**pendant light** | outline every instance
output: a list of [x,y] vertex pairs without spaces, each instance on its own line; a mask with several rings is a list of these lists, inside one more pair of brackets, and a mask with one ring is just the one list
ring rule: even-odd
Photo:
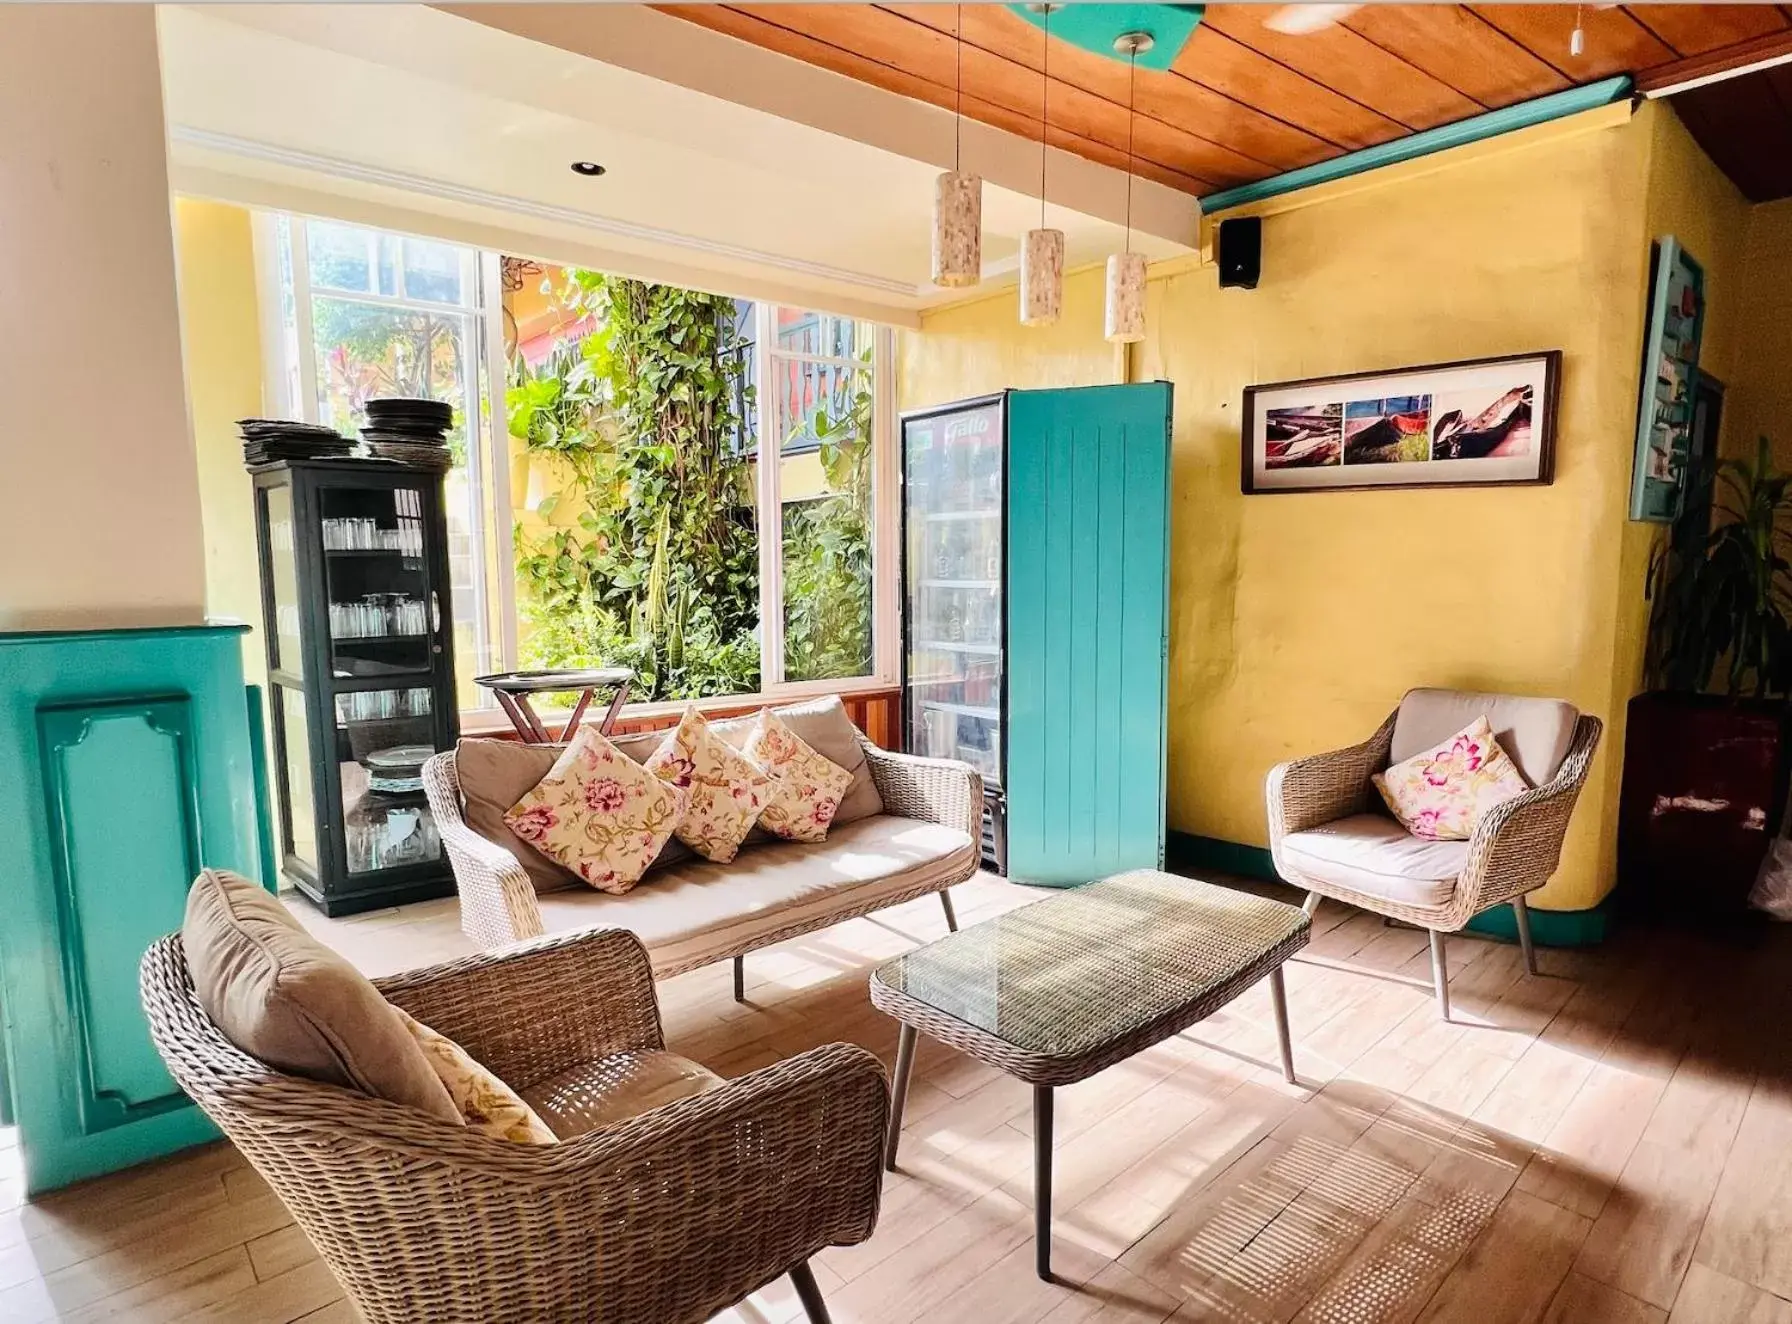
[[1144,31],[1123,34],[1115,40],[1115,49],[1129,57],[1128,132],[1126,164],[1125,243],[1123,251],[1108,258],[1106,269],[1105,312],[1105,338],[1110,342],[1120,344],[1142,341],[1145,333],[1144,303],[1146,278],[1146,262],[1142,254],[1131,251],[1130,221],[1133,189],[1133,147],[1135,106],[1136,62],[1139,54],[1149,51],[1154,43],[1152,36]]
[[1021,258],[1020,295],[1020,320],[1023,325],[1051,325],[1059,320],[1062,302],[1065,237],[1062,231],[1045,227],[1049,107],[1049,17],[1054,5],[1040,5],[1045,44],[1042,62],[1042,116],[1040,194],[1040,226],[1027,232],[1024,237]]
[[933,214],[931,279],[936,286],[955,288],[975,286],[981,279],[981,219],[982,181],[979,176],[961,172],[962,124],[962,5],[958,5],[955,38],[957,54],[954,121],[955,136],[953,169],[937,176]]

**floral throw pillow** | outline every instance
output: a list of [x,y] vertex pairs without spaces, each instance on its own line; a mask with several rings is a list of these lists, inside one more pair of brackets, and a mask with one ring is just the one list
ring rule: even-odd
[[774,835],[795,841],[818,842],[825,839],[832,819],[852,782],[852,773],[822,756],[796,736],[786,724],[769,709],[761,709],[741,751],[771,777],[773,784],[768,802],[758,824]]
[[678,839],[709,860],[725,864],[732,860],[771,799],[772,779],[754,763],[715,734],[694,706],[689,706],[674,731],[645,762],[646,769],[665,782],[688,793],[684,810],[675,830]]
[[1469,840],[1481,815],[1494,806],[1529,789],[1529,785],[1495,739],[1485,715],[1440,745],[1378,773],[1371,779],[1394,815],[1413,835],[1434,840]]
[[527,1144],[557,1144],[557,1137],[520,1096],[455,1042],[424,1025],[399,1008],[394,1008],[402,1024],[412,1035],[469,1128],[498,1139]]
[[673,833],[685,804],[685,793],[657,777],[616,748],[594,727],[582,728],[545,777],[504,814],[504,821],[519,838],[560,863],[591,887],[615,894],[627,893],[639,880]]

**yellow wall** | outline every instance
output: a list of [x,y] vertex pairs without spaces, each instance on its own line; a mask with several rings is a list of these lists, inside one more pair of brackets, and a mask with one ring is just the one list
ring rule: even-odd
[[[1417,684],[1560,696],[1610,721],[1633,690],[1641,637],[1641,576],[1651,532],[1627,524],[1650,222],[1670,219],[1666,188],[1689,173],[1678,126],[1660,107],[1618,127],[1562,134],[1505,155],[1465,153],[1451,169],[1386,173],[1385,185],[1278,213],[1265,220],[1263,280],[1256,290],[1219,290],[1212,266],[1160,271],[1149,285],[1148,337],[1132,360],[1133,379],[1168,378],[1175,386],[1170,704],[1169,825],[1180,831],[1260,846],[1266,842],[1262,781],[1274,762],[1360,740]],[[1549,487],[1240,496],[1238,410],[1247,384],[1554,348],[1565,351],[1555,482]],[[1064,321],[1042,335],[1017,326],[1013,291],[938,311],[902,340],[900,394],[905,409],[1000,387],[1111,381],[1111,349],[1100,340],[1101,273],[1088,270],[1069,279]],[[1575,819],[1559,875],[1535,900],[1548,909],[1586,908],[1609,890],[1614,869],[1619,750],[1608,742]],[[1697,252],[1692,217],[1673,217]]]
[[1752,453],[1758,437],[1767,436],[1773,443],[1778,468],[1792,468],[1792,199],[1751,207],[1741,261],[1742,277],[1731,375],[1727,377],[1725,433],[1726,449],[1731,453]]
[[187,389],[197,459],[204,540],[207,613],[249,622],[257,634],[244,650],[246,675],[257,684],[265,677],[265,651],[260,644],[261,611],[251,481],[244,467],[236,420],[261,414],[263,372],[250,212],[228,204],[180,198],[175,207],[179,292]]

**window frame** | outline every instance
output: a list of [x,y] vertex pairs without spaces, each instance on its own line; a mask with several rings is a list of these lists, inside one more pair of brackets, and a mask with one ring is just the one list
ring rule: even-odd
[[[476,550],[473,594],[477,636],[495,671],[519,666],[515,576],[502,573],[515,536],[510,486],[511,450],[505,396],[509,367],[503,348],[501,252],[348,220],[256,208],[253,221],[263,349],[264,397],[268,413],[315,422],[318,418],[314,304],[317,297],[342,298],[405,311],[463,313],[476,340],[461,401],[468,423],[467,481],[471,490],[470,534]],[[759,539],[760,685],[755,694],[719,695],[697,701],[700,706],[894,689],[900,682],[900,460],[897,451],[894,331],[889,325],[872,322],[872,670],[862,675],[804,681],[784,680],[782,459],[775,402],[759,401],[753,434],[758,456],[756,525]],[[307,223],[311,219],[468,250],[473,254],[468,303],[453,304],[378,293],[315,288],[311,283]],[[866,368],[859,360],[776,349],[777,309],[799,307],[787,300],[754,298],[753,362],[759,390],[773,389],[775,366],[793,360]],[[462,710],[462,726],[467,730],[501,729],[495,708]],[[281,253],[291,265],[292,308],[286,308]],[[803,306],[800,311],[862,321],[822,306]]]
[[[503,476],[503,466],[492,464],[494,434],[490,431],[502,418],[492,384],[488,348],[490,336],[483,260],[487,253],[454,241],[342,220],[258,209],[251,214],[263,340],[264,400],[271,414],[313,423],[319,422],[314,310],[316,298],[330,298],[400,311],[463,317],[472,343],[467,349],[460,404],[466,422],[469,541],[473,550],[472,599],[475,650],[503,669],[515,648],[506,649],[501,627],[504,618],[493,613],[493,578],[489,549],[501,523],[505,540],[510,537],[508,515],[499,522],[491,490]],[[451,247],[471,256],[463,262],[462,279],[466,301],[456,303],[314,286],[311,277],[307,224],[313,219],[362,231]],[[284,263],[290,264],[292,300],[289,322],[283,285]],[[491,411],[482,407],[482,398],[494,401]],[[402,259],[397,265],[399,283],[403,281]]]
[[[761,638],[761,692],[770,697],[793,698],[894,687],[899,684],[900,628],[897,583],[897,531],[900,521],[899,468],[895,451],[893,368],[895,335],[889,326],[874,323],[870,370],[873,390],[872,483],[872,671],[858,676],[799,681],[784,680],[784,641],[782,461],[816,448],[803,446],[786,451],[778,432],[781,415],[777,400],[760,400],[757,412],[759,571]],[[776,349],[778,309],[791,305],[773,300],[756,301],[755,373],[761,390],[777,390],[777,365],[791,361],[866,370],[859,359]],[[801,311],[844,317],[819,308],[806,308]]]

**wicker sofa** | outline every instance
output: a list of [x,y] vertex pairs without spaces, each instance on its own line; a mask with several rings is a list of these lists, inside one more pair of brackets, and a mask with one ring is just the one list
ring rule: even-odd
[[890,753],[857,736],[884,812],[833,828],[823,843],[768,842],[745,847],[731,864],[693,859],[653,872],[629,893],[618,897],[580,886],[540,894],[513,852],[467,825],[455,752],[437,754],[424,765],[424,783],[438,831],[453,867],[461,904],[462,929],[487,949],[541,936],[600,928],[627,928],[644,943],[659,979],[732,957],[736,964],[736,997],[744,996],[740,959],[750,951],[931,893],[940,894],[949,927],[957,927],[945,889],[976,874],[984,789],[978,772],[962,763]]

